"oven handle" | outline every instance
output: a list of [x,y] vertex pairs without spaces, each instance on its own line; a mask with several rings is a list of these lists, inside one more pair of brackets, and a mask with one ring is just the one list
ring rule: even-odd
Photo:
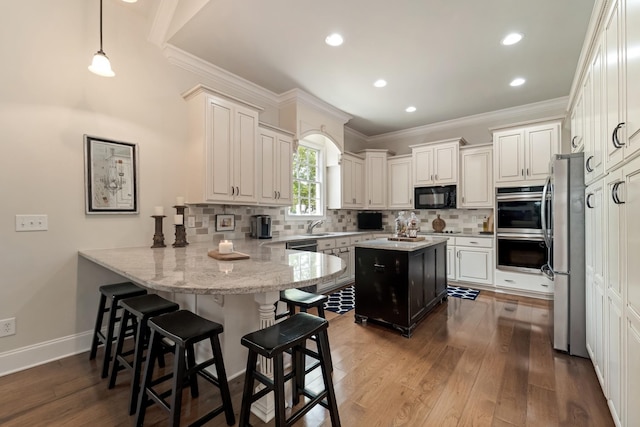
[[503,201],[531,201],[531,200],[535,201],[539,200],[542,195],[542,192],[532,192],[530,193],[520,193],[500,194],[496,195],[496,200],[500,202]]
[[535,234],[505,233],[497,233],[497,239],[519,240],[540,241],[546,243],[542,235]]
[[543,237],[547,247],[551,247],[551,237],[549,234],[547,224],[547,196],[548,195],[551,183],[551,176],[547,177],[547,178],[543,187],[541,201],[541,221],[542,231]]

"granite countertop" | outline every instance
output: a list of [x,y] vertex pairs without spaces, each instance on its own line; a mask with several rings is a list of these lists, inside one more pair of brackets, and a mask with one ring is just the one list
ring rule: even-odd
[[218,242],[192,243],[184,248],[154,248],[144,247],[88,250],[80,250],[79,255],[148,288],[163,291],[197,294],[251,294],[313,285],[339,276],[346,268],[346,264],[338,257],[311,252],[293,251],[261,244],[258,240],[234,240],[234,250],[250,255],[250,259],[234,261],[219,261],[208,256],[208,251],[217,249]]
[[409,252],[421,249],[438,244],[445,243],[448,239],[439,237],[429,237],[421,241],[395,241],[384,238],[366,241],[355,244],[356,247],[388,250],[405,251]]

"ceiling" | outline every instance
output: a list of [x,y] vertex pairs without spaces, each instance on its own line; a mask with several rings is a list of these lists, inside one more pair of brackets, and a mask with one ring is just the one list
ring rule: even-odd
[[[594,0],[373,0],[188,0],[200,9],[189,19],[175,14],[167,42],[181,49],[278,94],[298,87],[354,117],[346,125],[366,136],[371,136],[565,96],[569,93],[593,6]],[[500,42],[505,35],[515,31],[525,35],[519,44],[504,47]],[[342,47],[332,47],[325,44],[325,37],[335,31],[345,38]],[[518,88],[508,85],[516,77],[525,77],[526,83]],[[381,77],[389,83],[385,88],[375,88],[372,83]],[[410,104],[418,109],[413,113],[404,112]]]

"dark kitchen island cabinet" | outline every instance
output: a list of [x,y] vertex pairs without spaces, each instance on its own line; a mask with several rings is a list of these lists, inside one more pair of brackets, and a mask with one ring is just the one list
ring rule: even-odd
[[418,322],[438,304],[447,299],[446,239],[432,238],[418,242],[400,242],[381,239],[362,242],[356,245],[355,308],[355,321],[359,323],[369,321],[389,326],[401,331],[404,337],[410,337]]

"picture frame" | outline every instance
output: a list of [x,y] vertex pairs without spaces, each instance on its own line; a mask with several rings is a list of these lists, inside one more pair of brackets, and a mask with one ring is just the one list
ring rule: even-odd
[[84,135],[85,181],[85,214],[139,214],[139,184],[137,174],[139,168],[138,149],[137,144],[112,140],[94,136]]
[[215,216],[216,224],[216,231],[233,231],[235,228],[235,218],[233,214],[219,214]]

